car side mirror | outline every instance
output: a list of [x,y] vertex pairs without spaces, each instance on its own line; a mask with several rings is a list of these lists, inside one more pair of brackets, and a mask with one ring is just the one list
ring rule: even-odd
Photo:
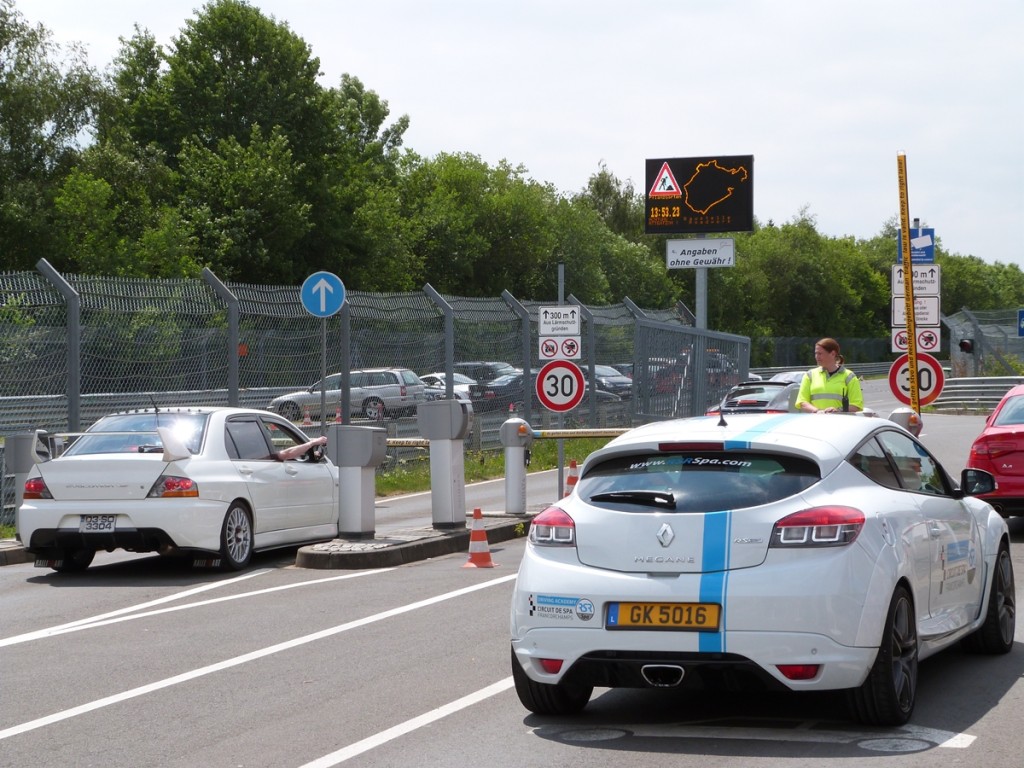
[[965,495],[973,496],[990,493],[996,490],[997,486],[993,475],[986,471],[972,468],[967,468],[961,471],[961,480],[960,485]]

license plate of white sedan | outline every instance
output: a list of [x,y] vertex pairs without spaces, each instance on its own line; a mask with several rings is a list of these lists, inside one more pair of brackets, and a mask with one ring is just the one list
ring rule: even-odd
[[718,631],[721,605],[709,603],[620,602],[608,604],[607,629],[672,630]]
[[82,515],[80,519],[79,533],[113,533],[115,529],[116,515]]

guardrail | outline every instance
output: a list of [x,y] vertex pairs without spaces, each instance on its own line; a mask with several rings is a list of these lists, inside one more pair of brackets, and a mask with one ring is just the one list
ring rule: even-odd
[[1019,384],[1024,384],[1024,377],[973,377],[969,378],[947,378],[939,397],[927,407],[939,412],[989,412],[995,407],[1010,388]]
[[[892,366],[892,362],[880,362],[876,363],[864,363],[850,364],[849,368],[855,372],[859,378],[874,378],[887,376]],[[751,368],[749,373],[755,373],[766,379],[777,373],[787,372],[797,370],[809,370],[815,366],[808,365],[806,366],[795,366],[756,368]]]

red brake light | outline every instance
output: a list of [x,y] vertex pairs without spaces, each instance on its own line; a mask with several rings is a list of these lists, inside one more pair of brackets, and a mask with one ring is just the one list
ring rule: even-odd
[[549,659],[543,658],[538,660],[542,668],[546,673],[555,674],[560,671],[564,660],[558,659]]
[[565,511],[558,507],[554,506],[547,508],[533,519],[529,534],[529,542],[539,546],[575,546],[575,524],[573,520]]
[[971,448],[971,453],[975,455],[984,456],[994,459],[1017,450],[1017,446],[1014,442],[978,440]]
[[724,442],[710,442],[708,443],[660,443],[658,447],[659,451],[666,452],[691,451],[724,451]]
[[848,545],[856,539],[864,524],[865,514],[856,508],[834,505],[813,508],[794,513],[776,522],[772,534],[770,547],[823,547]]
[[806,680],[813,679],[818,673],[820,665],[804,664],[793,664],[789,665],[776,665],[779,670],[787,679],[794,680]]
[[40,477],[33,477],[25,481],[23,499],[53,499],[52,495],[49,491],[44,480]]
[[147,496],[151,498],[166,498],[199,497],[198,485],[190,478],[178,476],[172,476],[163,475],[157,479]]

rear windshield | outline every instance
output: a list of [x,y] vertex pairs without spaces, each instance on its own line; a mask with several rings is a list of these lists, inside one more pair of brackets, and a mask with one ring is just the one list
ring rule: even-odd
[[200,451],[208,414],[167,412],[149,413],[116,414],[100,419],[70,445],[63,455],[77,455],[107,453],[117,453],[162,452],[163,446],[156,427],[167,427],[183,442],[193,455]]
[[770,503],[803,491],[821,478],[815,462],[793,456],[744,452],[701,451],[643,454],[611,458],[590,468],[579,482],[578,493],[581,498],[597,506],[648,512],[653,508],[669,511],[701,513],[745,508]]
[[730,405],[740,401],[755,403],[767,403],[779,394],[783,387],[768,385],[751,385],[735,389],[726,395],[726,402]]
[[1014,397],[1006,401],[992,424],[996,426],[1004,426],[1024,424],[1024,397]]

